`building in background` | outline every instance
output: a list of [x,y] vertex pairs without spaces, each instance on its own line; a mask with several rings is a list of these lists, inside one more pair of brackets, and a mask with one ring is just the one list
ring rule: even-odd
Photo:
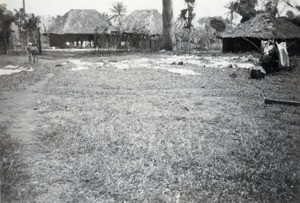
[[252,51],[260,51],[261,43],[262,40],[273,40],[286,41],[287,43],[288,51],[290,55],[300,54],[300,48],[299,50],[300,40],[300,28],[285,17],[275,18],[268,14],[262,13],[247,21],[238,25],[237,27],[224,31],[221,35],[223,42],[223,52],[232,52],[234,53]]

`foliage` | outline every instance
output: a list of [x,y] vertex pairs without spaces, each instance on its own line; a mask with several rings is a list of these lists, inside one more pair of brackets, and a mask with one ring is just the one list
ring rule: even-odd
[[256,0],[238,0],[237,3],[236,13],[240,14],[242,17],[241,22],[244,22],[255,16],[257,12],[256,13],[255,6],[257,5],[258,1]]
[[[300,15],[296,15],[298,16],[294,17],[292,21],[294,22],[292,23],[294,23],[299,26],[300,26]],[[300,6],[298,5],[294,7],[299,11],[300,11]]]
[[200,39],[201,35],[199,29],[195,27],[191,27],[190,29],[185,29],[185,24],[186,22],[182,19],[180,18],[179,17],[175,23],[175,33],[177,50],[183,50],[183,49],[187,51],[189,49],[190,49],[191,44],[197,45]]
[[180,18],[184,20],[185,21],[185,25],[184,28],[187,29],[191,29],[193,25],[192,24],[192,20],[193,20],[195,16],[194,9],[195,4],[195,0],[185,0],[186,4],[187,4],[187,8],[186,9],[182,9],[181,11]]
[[226,6],[225,4],[225,9],[226,7],[229,11],[227,13],[227,18],[230,17],[229,20],[231,21],[231,25],[232,24],[234,17],[235,14],[237,10],[238,6],[238,2],[234,1],[229,2]]
[[295,15],[291,10],[288,10],[286,13],[287,18],[292,19],[296,16]]
[[112,14],[110,18],[115,23],[115,27],[120,31],[122,30],[123,22],[126,12],[127,14],[127,9],[125,5],[121,2],[115,2],[114,4],[113,2],[112,8],[110,10]]
[[64,17],[60,15],[55,16],[57,17],[52,17],[51,20],[48,30],[52,30],[56,26],[63,23]]
[[5,46],[5,52],[7,53],[8,40],[10,35],[11,29],[11,25],[14,20],[14,16],[12,12],[7,10],[5,4],[0,4],[0,38],[4,40]]
[[176,26],[177,30],[180,29],[179,32],[176,32],[176,37],[178,42],[178,38],[180,39],[179,41],[184,41],[185,43],[185,48],[186,50],[190,49],[190,44],[192,40],[191,39],[192,32],[193,30],[193,26],[192,22],[195,16],[194,9],[195,4],[195,0],[185,0],[187,7],[187,8],[181,10],[181,12],[177,24],[176,22]]
[[108,20],[110,20],[109,16],[110,15],[104,12],[99,14],[101,15],[101,16]]
[[256,10],[256,5],[258,4],[258,0],[236,0],[238,1],[233,1],[224,6],[228,9],[227,16],[232,21],[234,18],[234,14],[236,13],[242,16],[241,22],[244,22],[255,16],[260,13],[265,12],[269,13],[273,16],[275,17],[280,15],[278,8],[278,7],[281,2],[284,3],[289,6],[294,8],[294,6],[289,3],[289,0],[261,0],[262,4],[264,8],[263,10]]
[[20,41],[25,47],[26,45],[26,43],[30,42],[34,44],[37,44],[38,42],[38,32],[40,20],[39,17],[38,17],[33,14],[29,14],[25,13],[24,9],[22,8],[18,11],[19,10],[15,10],[15,22],[18,27],[20,35]]
[[275,16],[273,17],[279,16],[279,12],[278,7],[280,0],[267,0],[264,2],[265,12],[269,13],[273,16]]
[[55,16],[57,17],[52,17],[52,25],[56,23],[62,23],[63,21],[63,16],[59,15]]
[[214,46],[220,46],[220,40],[217,38],[220,32],[223,32],[226,28],[231,26],[231,22],[228,20],[224,19],[220,16],[215,16],[217,17],[208,17],[200,18],[198,21],[198,22],[200,26],[197,30],[198,30],[200,39],[198,43],[205,46],[205,49],[210,49]]
[[[297,6],[293,6],[290,2],[290,0],[262,0],[262,2],[264,6],[264,11],[271,14],[272,16],[276,17],[281,15],[281,11],[279,11],[279,4],[283,4],[285,5],[284,7],[285,9],[285,6],[288,6],[292,8],[296,8],[297,10]],[[289,14],[291,14],[290,12]]]
[[296,17],[292,19],[292,22],[297,25],[300,26],[300,15],[296,16]]
[[226,25],[223,19],[216,18],[214,17],[210,22],[210,26],[216,30],[218,32],[222,32],[226,29]]
[[[295,13],[293,11],[289,10],[286,12],[286,17],[292,22],[298,26],[300,26],[300,15],[295,15]],[[295,6],[296,9],[300,11],[300,7],[299,6]]]
[[13,21],[14,21],[14,17],[12,12],[7,10],[5,4],[0,4],[0,30],[1,32],[5,31],[9,31],[10,29],[10,27]]
[[295,15],[292,11],[288,10],[290,11],[287,11],[286,15],[289,20],[291,20],[291,22],[292,22],[298,26],[300,26],[300,15]]

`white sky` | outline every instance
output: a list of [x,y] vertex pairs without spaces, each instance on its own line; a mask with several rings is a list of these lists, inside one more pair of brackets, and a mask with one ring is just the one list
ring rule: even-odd
[[[112,3],[122,1],[126,6],[127,4],[128,14],[133,11],[139,9],[157,9],[161,14],[162,8],[162,0],[25,0],[26,4],[26,12],[33,13],[37,15],[52,15],[50,16],[63,15],[71,9],[95,9],[100,12],[104,12],[109,13]],[[196,8],[195,6],[196,19],[206,16],[221,16],[226,17],[225,13],[228,12],[224,6],[229,2],[234,0],[196,0]],[[23,6],[22,5],[23,0],[0,0],[0,3],[6,4],[9,10],[18,9]],[[181,9],[185,8],[184,0],[173,0],[174,17],[177,18],[179,14]],[[300,0],[290,0],[294,5],[296,4],[300,5]],[[286,10],[292,10],[288,6]]]

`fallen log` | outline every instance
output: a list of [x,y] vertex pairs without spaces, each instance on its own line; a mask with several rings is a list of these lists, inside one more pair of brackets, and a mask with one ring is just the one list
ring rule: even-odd
[[300,106],[300,102],[290,101],[278,100],[270,99],[266,99],[265,97],[264,103],[267,104],[279,104],[291,106]]

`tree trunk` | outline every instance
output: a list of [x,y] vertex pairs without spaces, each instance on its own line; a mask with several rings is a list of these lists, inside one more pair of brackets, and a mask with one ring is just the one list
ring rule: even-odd
[[40,27],[39,29],[38,27],[37,33],[38,31],[37,35],[38,33],[38,46],[39,54],[42,54],[41,39]]
[[165,50],[169,50],[172,51],[175,46],[175,35],[174,31],[173,12],[173,0],[162,0],[163,4],[163,10],[162,14],[163,20],[163,46]]
[[191,39],[191,35],[192,31],[190,27],[188,30],[188,35],[187,39],[188,37],[187,48],[187,52],[190,52],[191,48],[190,45],[191,47],[190,43]]

